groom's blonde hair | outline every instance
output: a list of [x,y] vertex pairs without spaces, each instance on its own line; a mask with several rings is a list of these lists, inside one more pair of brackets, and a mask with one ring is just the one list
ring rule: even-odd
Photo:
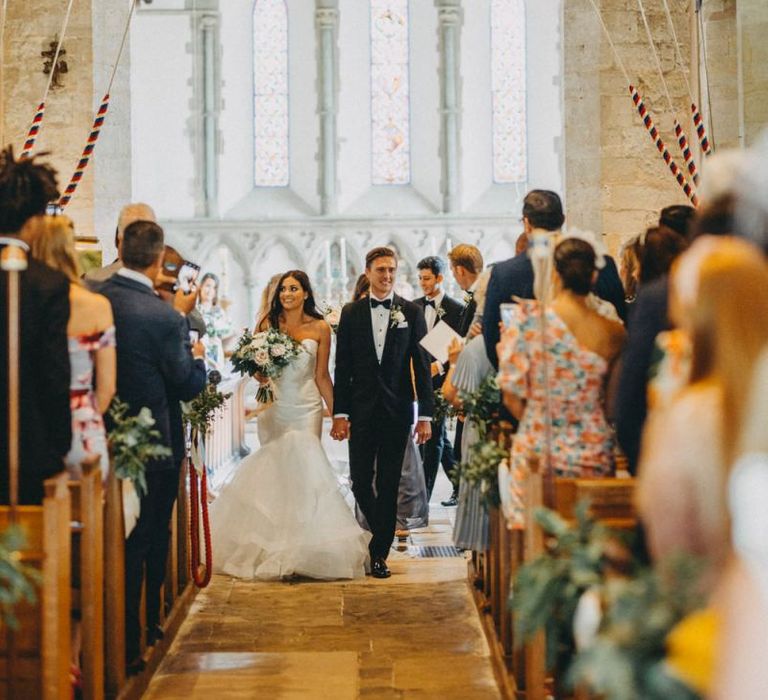
[[384,257],[393,257],[397,265],[398,261],[398,257],[394,248],[387,246],[380,246],[369,251],[366,255],[365,264],[366,262],[366,269],[370,269],[371,265],[376,259]]

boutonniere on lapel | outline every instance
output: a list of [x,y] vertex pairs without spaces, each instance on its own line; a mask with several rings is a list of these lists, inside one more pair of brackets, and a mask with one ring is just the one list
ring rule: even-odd
[[438,321],[441,320],[446,313],[445,309],[440,304],[436,309],[436,317]]
[[463,295],[463,300],[465,304],[468,304],[473,300],[474,296],[474,292],[470,291],[465,291]]
[[395,304],[391,307],[390,316],[390,328],[403,327],[403,324],[407,325],[405,320],[405,316],[402,309],[400,305]]

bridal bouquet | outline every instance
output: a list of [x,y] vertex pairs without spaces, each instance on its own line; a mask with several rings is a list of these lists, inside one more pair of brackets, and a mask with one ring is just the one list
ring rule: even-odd
[[288,335],[275,328],[271,328],[253,335],[246,329],[240,338],[236,348],[231,357],[231,361],[234,369],[244,375],[250,375],[259,374],[267,378],[267,382],[260,385],[256,397],[257,401],[266,404],[271,403],[275,397],[275,390],[274,379],[280,377],[284,368],[291,364],[300,353],[302,349],[301,345]]

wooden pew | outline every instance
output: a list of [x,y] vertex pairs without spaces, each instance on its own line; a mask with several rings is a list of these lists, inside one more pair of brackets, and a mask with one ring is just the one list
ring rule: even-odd
[[71,516],[73,533],[79,534],[79,560],[81,631],[82,638],[81,657],[83,696],[89,700],[102,700],[104,693],[104,533],[103,523],[104,515],[102,475],[98,458],[93,461],[82,464],[82,479],[68,482],[71,498]]
[[[631,529],[636,526],[637,520],[634,504],[635,479],[606,478],[602,479],[586,479],[556,478],[554,482],[554,508],[565,520],[574,520],[576,503],[584,499],[589,499],[591,516],[612,529]],[[540,555],[544,550],[543,531],[533,517],[534,510],[544,504],[542,475],[532,468],[525,485],[525,547],[524,560],[529,561]],[[527,700],[544,700],[547,696],[546,641],[543,629],[531,640],[525,644],[525,687]],[[575,697],[580,698],[585,697],[580,690]]]
[[[42,584],[38,592],[38,602],[34,605],[20,604],[15,612],[21,628],[16,632],[4,628],[0,640],[0,689],[3,698],[42,698],[46,700],[70,700],[72,693],[69,670],[70,666],[70,569],[71,565],[70,538],[70,498],[66,473],[45,481],[45,496],[42,506],[19,506],[16,510],[16,522],[24,529],[27,539],[27,547],[21,554],[22,561],[41,570]],[[11,523],[10,507],[0,507],[0,528],[7,528]]]
[[104,603],[105,637],[104,651],[105,663],[105,689],[107,697],[113,698],[118,696],[126,681],[125,670],[125,560],[124,556],[125,532],[121,482],[111,468],[107,483],[105,499],[103,537],[104,545]]

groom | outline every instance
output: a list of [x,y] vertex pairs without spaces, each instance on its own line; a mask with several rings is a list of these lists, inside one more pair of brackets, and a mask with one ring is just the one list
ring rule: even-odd
[[334,403],[334,418],[330,436],[337,440],[349,439],[350,471],[355,498],[372,531],[370,546],[371,574],[378,579],[391,576],[386,561],[395,532],[398,490],[403,459],[413,420],[414,388],[418,401],[418,419],[414,432],[419,445],[430,439],[433,399],[429,359],[418,343],[426,333],[425,315],[418,306],[394,294],[393,288],[397,267],[397,259],[393,248],[379,247],[367,253],[365,273],[370,283],[370,296],[347,305],[342,311],[337,333]]

